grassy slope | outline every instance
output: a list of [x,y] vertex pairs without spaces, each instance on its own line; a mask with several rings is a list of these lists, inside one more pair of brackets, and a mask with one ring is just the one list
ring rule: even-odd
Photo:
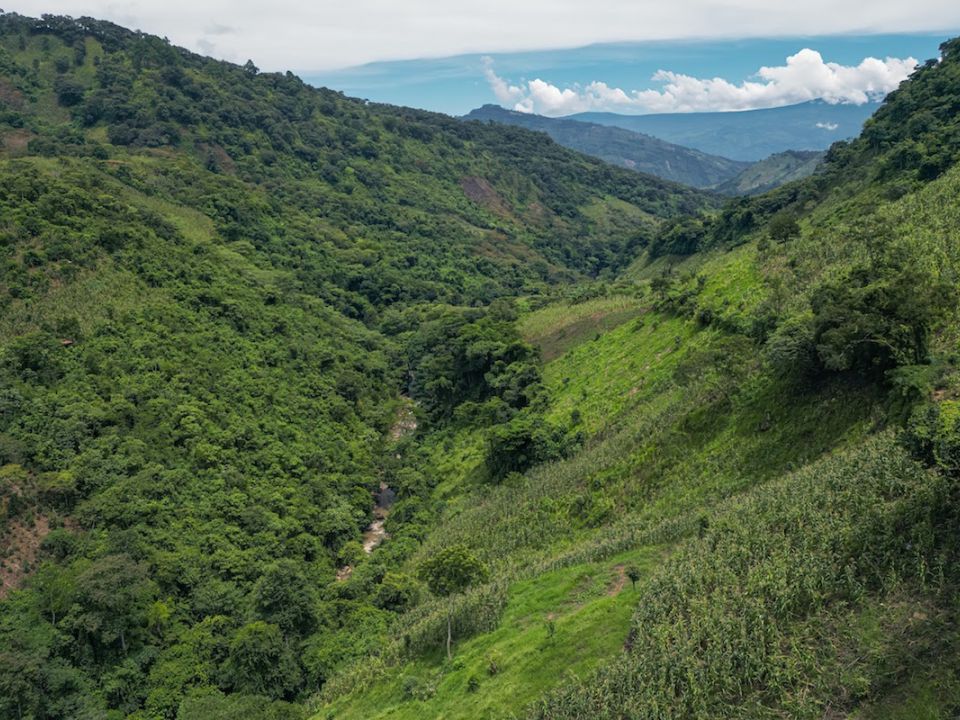
[[[685,547],[698,528],[730,513],[760,497],[769,483],[782,488],[796,468],[837,467],[844,473],[861,461],[854,451],[830,457],[840,449],[859,447],[884,424],[880,398],[868,387],[841,380],[802,390],[771,377],[758,360],[753,344],[734,330],[762,304],[776,301],[799,307],[819,276],[836,272],[858,256],[857,242],[836,218],[852,216],[875,197],[867,190],[853,197],[825,203],[804,220],[802,235],[788,246],[759,251],[755,242],[681,262],[673,270],[679,278],[690,268],[706,278],[695,300],[699,308],[708,308],[722,321],[705,329],[691,319],[663,315],[652,309],[653,297],[616,295],[575,304],[562,303],[529,313],[519,321],[523,333],[550,357],[544,376],[553,397],[550,415],[566,421],[575,409],[590,440],[575,458],[536,469],[507,487],[472,489],[469,457],[463,457],[446,514],[420,556],[446,543],[465,542],[478,549],[508,582],[510,599],[498,629],[458,643],[454,667],[430,654],[388,669],[362,692],[337,698],[326,709],[330,717],[470,716],[469,708],[484,708],[493,718],[523,713],[530,696],[566,685],[559,674],[529,670],[529,658],[543,652],[535,638],[516,656],[515,598],[533,585],[541,598],[555,598],[584,559],[603,569],[627,553],[646,553],[652,545],[662,548],[644,568],[648,578],[668,577],[679,565],[661,566],[666,549]],[[774,703],[802,714],[826,701],[864,718],[944,717],[957,702],[957,677],[925,667],[922,659],[935,652],[952,658],[953,612],[939,596],[908,584],[849,605],[816,611],[805,625],[789,631],[797,641],[832,650],[803,671],[818,686],[812,701],[783,696]],[[960,188],[960,168],[918,191],[881,207],[880,218],[946,268],[957,268],[956,194]],[[462,685],[485,657],[498,654],[516,659],[501,671],[510,675],[511,693],[505,694],[484,676],[475,694]],[[404,693],[404,677],[439,679],[435,695],[418,700]],[[577,657],[578,634],[558,635],[553,641],[563,646],[562,658]],[[603,629],[626,639],[629,624],[623,615],[605,619]],[[937,353],[951,353],[956,346],[955,330],[947,327],[939,336]],[[611,661],[619,657],[618,642],[596,648]],[[696,572],[695,555],[678,562],[684,572]],[[643,278],[647,273],[640,264],[627,277]],[[839,682],[823,679],[842,665]],[[734,360],[718,364],[713,349]]]
[[[597,330],[547,366],[545,377],[556,397],[551,413],[563,419],[576,407],[588,432],[604,431],[577,458],[536,470],[521,485],[471,492],[466,478],[458,482],[459,492],[441,522],[443,535],[429,540],[423,556],[435,545],[461,540],[483,549],[488,560],[516,582],[510,585],[508,605],[498,630],[458,644],[457,656],[471,672],[490,654],[504,655],[510,691],[500,691],[500,680],[482,683],[475,695],[464,691],[467,672],[447,665],[435,654],[398,667],[356,695],[333,702],[327,710],[334,717],[414,717],[426,712],[431,717],[500,717],[521,711],[527,703],[562,680],[541,647],[542,626],[517,637],[514,597],[530,587],[545,600],[540,612],[558,612],[558,625],[571,624],[570,633],[558,632],[551,644],[563,667],[582,675],[604,657],[613,657],[623,644],[629,627],[629,613],[568,618],[549,601],[564,594],[572,572],[579,572],[586,557],[596,573],[665,540],[667,547],[690,531],[696,518],[724,497],[839,444],[863,436],[872,404],[862,394],[832,387],[784,411],[775,390],[758,381],[740,407],[699,418],[700,402],[709,402],[711,381],[681,387],[671,377],[682,357],[699,343],[708,344],[720,336],[714,331],[700,331],[690,322],[650,313],[594,337]],[[403,690],[406,677],[442,678],[430,700],[411,699]],[[559,323],[556,308],[547,308],[523,319],[526,331],[550,334]],[[618,311],[627,302],[615,300],[588,302],[569,311],[574,318]],[[594,646],[589,662],[575,663],[584,634],[598,633],[607,640]],[[773,430],[758,434],[757,425],[772,416]],[[655,569],[660,555],[655,553],[644,566]],[[490,715],[471,715],[470,709],[480,707]]]
[[[639,548],[592,563],[579,563],[512,584],[497,630],[458,643],[454,661],[448,664],[440,650],[403,665],[350,701],[335,703],[325,710],[327,716],[350,718],[500,718],[510,708],[518,708],[535,701],[543,688],[553,686],[563,674],[582,675],[595,669],[604,658],[612,655],[622,648],[636,594],[623,572],[628,563],[647,573],[658,561],[660,554],[656,548]],[[470,679],[476,679],[476,689],[471,689]]]

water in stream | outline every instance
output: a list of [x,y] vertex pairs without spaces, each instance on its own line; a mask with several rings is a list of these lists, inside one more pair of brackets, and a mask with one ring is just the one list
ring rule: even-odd
[[[395,493],[385,482],[381,480],[378,491],[374,495],[375,501],[373,513],[374,518],[363,533],[362,542],[363,550],[370,555],[388,536],[384,526],[391,507],[395,499]],[[395,442],[416,430],[417,424],[412,408],[412,401],[407,400],[398,410],[397,417],[389,433],[390,439]],[[341,581],[347,580],[354,568],[350,565],[345,565],[337,571],[336,580]]]

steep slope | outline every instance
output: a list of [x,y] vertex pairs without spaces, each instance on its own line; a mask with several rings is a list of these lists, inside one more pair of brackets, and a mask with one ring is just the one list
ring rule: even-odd
[[[684,255],[643,256],[614,284],[584,286],[549,305],[533,297],[519,322],[520,331],[544,351],[545,423],[570,423],[579,430],[559,458],[491,483],[490,455],[506,449],[499,436],[466,424],[421,439],[423,457],[406,459],[405,471],[439,475],[432,503],[416,502],[440,518],[407,566],[408,573],[450,548],[467,548],[488,565],[491,580],[449,599],[438,598],[397,620],[375,661],[343,670],[324,687],[322,717],[740,718],[764,717],[953,718],[960,707],[958,460],[960,216],[960,145],[956,110],[960,89],[960,40],[953,41],[888,99],[854,142],[833,146],[820,173],[763,196],[735,201],[715,217],[684,221],[667,229],[659,247],[684,247]],[[533,452],[544,437],[517,427],[511,447]],[[458,638],[453,661],[446,660],[442,647],[448,617]]]
[[741,161],[758,161],[770,155],[790,150],[825,150],[834,142],[856,136],[867,119],[877,108],[876,104],[852,105],[832,105],[817,101],[778,108],[734,112],[682,113],[634,116],[611,113],[589,112],[568,116],[574,120],[619,127],[659,138],[668,142]]
[[[715,212],[711,196],[584,158],[535,133],[353,101],[282,76],[207,60],[103,22],[0,17],[3,158],[0,162],[0,500],[5,598],[0,603],[0,715],[21,718],[128,717],[134,719],[510,717],[953,717],[960,707],[957,528],[960,222],[960,41],[954,41],[885,102],[857,140],[832,146],[821,172],[762,196],[737,199]],[[360,542],[382,483],[394,493],[383,544],[368,554]]]
[[772,155],[748,167],[736,176],[713,187],[718,192],[730,196],[762,194],[790,182],[808,177],[814,173],[822,161],[824,153],[815,151],[787,151]]
[[[4,15],[0,17],[0,566],[0,716],[23,718],[170,718],[303,717],[303,700],[341,665],[364,654],[416,595],[384,570],[414,552],[415,543],[394,542],[377,553],[385,565],[364,564],[360,542],[377,490],[395,454],[390,430],[400,390],[414,391],[442,424],[454,399],[498,403],[501,416],[517,413],[535,396],[539,371],[533,350],[521,341],[500,298],[612,272],[628,264],[665,218],[715,204],[714,197],[586,158],[522,129],[469,125],[438,115],[365,103],[307,87],[292,75],[271,74],[195,56],[160,39],[95,20]],[[349,585],[334,579],[343,565],[359,565]],[[410,336],[420,326],[436,334]]]
[[710,187],[729,181],[748,167],[747,163],[734,161],[665,142],[654,137],[616,127],[568,119],[557,119],[507,110],[495,105],[486,105],[470,112],[463,119],[503,123],[544,132],[561,145],[601,159],[614,165],[651,174],[669,180],[700,188]]

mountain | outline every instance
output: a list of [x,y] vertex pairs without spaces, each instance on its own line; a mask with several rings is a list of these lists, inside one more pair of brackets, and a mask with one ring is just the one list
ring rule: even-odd
[[[397,467],[392,428],[409,392],[441,427],[467,398],[492,419],[510,417],[534,402],[540,390],[537,356],[512,325],[512,297],[544,295],[579,278],[607,277],[627,266],[666,218],[718,206],[716,197],[590,159],[525,129],[464,123],[442,115],[377,105],[308,87],[292,74],[271,74],[194,55],[161,39],[91,18],[0,16],[0,667],[0,718],[303,717],[305,700],[343,663],[368,655],[379,631],[416,600],[420,586],[386,570],[410,555],[431,518],[412,504],[432,480]],[[387,547],[367,564],[362,543],[384,477],[399,493]],[[349,585],[336,578],[357,564]]]
[[668,142],[741,161],[759,161],[770,155],[790,150],[826,150],[833,142],[856,136],[877,106],[873,104],[855,105],[832,105],[817,100],[805,103],[777,108],[732,112],[673,113],[637,116],[598,112],[589,112],[571,115],[569,119],[622,128],[653,136]]
[[825,153],[817,151],[784,151],[770,156],[749,166],[736,176],[711,188],[720,193],[733,196],[759,194],[772,190],[788,182],[805,178],[813,174],[822,161]]
[[728,200],[588,158],[530,130],[372,104],[304,86],[296,77],[199,57],[152,36],[94,20],[4,14],[0,27],[0,717],[35,720],[105,718],[137,720],[524,718],[951,718],[960,707],[960,284],[960,39],[949,42],[878,108],[857,139],[833,144],[815,173],[766,193]]
[[[519,332],[542,351],[548,399],[541,424],[516,419],[492,431],[464,424],[419,437],[426,467],[443,478],[433,499],[438,524],[406,569],[433,568],[437,558],[477,559],[488,567],[465,592],[435,597],[385,632],[376,657],[344,666],[323,688],[318,718],[521,717],[543,719],[830,717],[885,718],[954,718],[960,705],[958,478],[960,385],[958,304],[960,268],[960,122],[960,39],[943,44],[941,60],[928,62],[882,104],[856,140],[833,145],[816,174],[761,195],[733,200],[719,212],[668,221],[638,259],[610,285],[582,285],[551,302],[520,304]],[[526,460],[511,475],[488,478],[513,449]],[[556,447],[549,428],[573,425],[581,440]],[[455,651],[448,660],[444,642],[452,625]]]
[[486,105],[470,112],[463,119],[509,124],[546,133],[561,145],[601,159],[614,165],[651,174],[669,180],[700,188],[714,186],[733,179],[739,173],[746,169],[749,163],[734,161],[665,142],[654,137],[612,126],[561,118],[557,119],[507,110],[497,105]]

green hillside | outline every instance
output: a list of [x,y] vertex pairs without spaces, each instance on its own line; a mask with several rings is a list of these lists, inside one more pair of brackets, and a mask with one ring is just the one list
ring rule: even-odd
[[730,182],[750,167],[750,163],[734,160],[669,143],[652,136],[617,127],[563,118],[553,118],[507,110],[495,105],[486,105],[469,112],[463,119],[506,124],[544,132],[561,145],[601,159],[614,165],[654,175],[669,180],[700,188],[706,188]]
[[885,102],[857,140],[832,146],[819,172],[766,194],[730,201],[609,165],[562,148],[540,133],[353,100],[285,76],[206,59],[107,22],[0,14],[0,718],[175,720],[402,718],[952,718],[960,711],[958,565],[960,173],[960,39],[951,42]]
[[[610,275],[627,264],[665,218],[716,204],[712,197],[590,160],[523,130],[468,127],[444,116],[378,106],[311,89],[291,75],[272,75],[195,56],[152,37],[93,20],[32,19],[0,15],[0,329],[0,578],[0,718],[298,716],[335,665],[360,654],[403,605],[371,595],[343,596],[334,575],[355,560],[388,455],[386,446],[401,390],[433,393],[438,422],[453,398],[500,399],[507,415],[529,402],[525,390],[537,373],[533,352],[489,305],[500,297],[545,293],[555,284]],[[431,318],[452,340],[473,328],[466,380],[446,388],[447,374],[406,331]],[[356,633],[353,643],[341,642],[338,632]],[[398,559],[413,551],[394,543]]]
[[717,185],[713,189],[723,194],[732,196],[760,194],[774,189],[789,182],[806,178],[813,174],[822,161],[824,153],[816,151],[788,151],[781,153],[777,153],[748,167],[736,176]]
[[[823,173],[769,195],[734,202],[718,215],[671,224],[616,283],[521,315],[520,332],[543,349],[548,420],[580,427],[584,443],[569,458],[550,462],[491,487],[483,481],[482,454],[464,453],[439,467],[447,481],[437,488],[442,518],[409,568],[451,546],[466,545],[488,564],[494,582],[473,592],[497,619],[472,626],[470,596],[433,611],[437,626],[451,612],[464,636],[452,661],[444,659],[440,631],[432,649],[385,644],[379,657],[344,671],[324,687],[320,718],[488,718],[762,717],[951,718],[960,708],[956,604],[957,496],[956,453],[958,211],[960,184],[954,98],[960,87],[955,42],[889,99],[860,139],[832,149]],[[454,436],[423,437],[424,445],[469,447],[474,434],[465,429]],[[913,111],[925,118],[926,137],[902,132]],[[400,621],[390,634],[402,637],[410,626]],[[636,588],[621,578],[635,567]]]

